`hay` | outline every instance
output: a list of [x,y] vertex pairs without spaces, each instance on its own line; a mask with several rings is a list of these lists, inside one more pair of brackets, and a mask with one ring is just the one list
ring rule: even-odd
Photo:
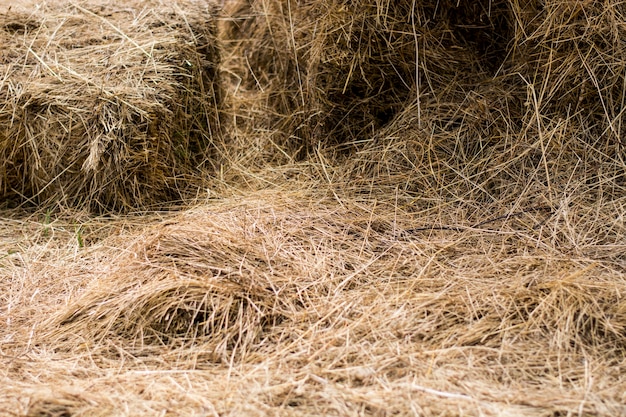
[[[237,92],[255,111],[250,124],[258,135],[271,130],[272,149],[276,147],[293,159],[302,158],[318,149],[330,153],[377,148],[404,148],[404,135],[388,136],[390,125],[407,125],[409,131],[420,130],[419,146],[426,146],[433,136],[458,159],[468,161],[483,158],[485,150],[491,155],[515,155],[537,145],[537,136],[547,147],[553,134],[577,138],[577,158],[589,147],[612,158],[623,160],[622,124],[624,99],[624,51],[621,32],[624,13],[620,3],[567,2],[523,3],[515,1],[453,2],[323,1],[296,3],[278,0],[231,1],[225,6],[229,17],[223,27],[230,55],[227,60],[230,70],[238,76]],[[421,168],[420,160],[407,162]]]
[[99,211],[147,207],[162,202],[180,199],[187,187],[196,180],[199,165],[211,156],[211,144],[219,134],[218,109],[220,105],[220,88],[217,67],[220,60],[213,25],[213,8],[201,3],[173,4],[126,2],[103,5],[98,3],[46,4],[28,13],[8,11],[0,16],[0,34],[4,47],[0,68],[2,79],[0,86],[1,111],[0,156],[2,163],[0,189],[5,197],[18,197],[23,201],[50,206],[57,204],[89,208]]
[[507,44],[512,36],[512,16],[505,1],[475,2],[471,4],[452,2],[373,1],[369,2],[316,1],[295,5],[288,1],[261,0],[228,2],[227,8],[230,18],[224,35],[234,44],[232,51],[239,59],[236,65],[245,88],[259,90],[270,115],[270,123],[285,133],[287,150],[305,145],[310,149],[319,145],[360,143],[387,123],[416,97],[441,101],[459,100],[476,84],[488,79],[499,70],[506,57]]
[[[375,413],[409,414],[412,408],[423,409],[422,415],[455,414],[462,405],[465,415],[500,415],[508,411],[516,415],[574,412],[604,415],[623,412],[623,359],[626,352],[623,335],[626,328],[624,261],[614,249],[624,249],[624,242],[591,241],[572,235],[576,248],[557,238],[566,224],[579,231],[578,213],[563,211],[554,214],[534,212],[498,219],[483,217],[481,226],[473,226],[460,216],[453,219],[458,229],[434,230],[427,227],[438,222],[436,215],[415,214],[385,202],[368,204],[351,201],[318,200],[315,195],[262,192],[197,208],[150,224],[146,228],[107,239],[68,264],[53,267],[62,276],[97,253],[111,261],[82,278],[89,283],[35,324],[32,354],[51,374],[28,383],[39,388],[62,379],[56,400],[35,394],[31,409],[73,407],[87,414],[101,406],[125,404],[133,410],[162,406],[177,415],[176,394],[161,394],[190,377],[190,397],[181,399],[181,408],[196,405],[199,397],[208,398],[218,413],[237,415],[259,407],[280,415],[341,413],[355,415],[365,407]],[[29,375],[31,365],[25,364],[11,375]],[[17,343],[7,353],[20,352],[25,346]]]
[[[120,266],[88,288],[84,296],[72,304],[49,324],[62,341],[58,345],[74,351],[77,337],[96,350],[107,340],[114,340],[128,350],[142,356],[151,351],[159,351],[164,348],[187,349],[199,360],[230,362],[250,354],[253,347],[277,342],[271,332],[285,322],[305,314],[303,302],[316,294],[310,291],[322,280],[315,271],[323,274],[324,264],[312,269],[307,259],[316,246],[327,244],[329,239],[308,242],[302,239],[303,233],[314,233],[316,219],[306,214],[294,215],[293,211],[281,209],[276,219],[263,220],[272,206],[250,206],[196,209],[130,238],[135,243],[118,262]],[[281,228],[281,234],[271,238],[272,230]]]
[[[293,297],[284,288],[292,273],[288,268],[277,277],[270,276],[263,268],[265,254],[250,252],[250,234],[255,231],[240,227],[240,221],[246,222],[246,211],[213,213],[188,213],[133,239],[138,243],[126,251],[131,255],[122,258],[118,270],[97,283],[54,324],[73,336],[67,342],[70,349],[75,349],[74,336],[97,345],[113,338],[126,348],[144,355],[152,349],[158,352],[163,346],[190,347],[201,350],[203,355],[214,361],[228,361],[234,353],[247,352],[251,344],[260,342],[268,329],[280,323],[293,307]],[[275,260],[287,268],[287,260]],[[233,259],[239,259],[240,265],[231,265]]]
[[[493,3],[491,30],[502,30],[489,41],[481,28],[472,27],[474,34],[463,35],[465,24],[450,28],[455,37],[448,47],[425,48],[418,71],[422,76],[421,94],[407,102],[391,121],[360,139],[361,144],[340,164],[336,178],[350,176],[345,186],[359,193],[367,191],[376,195],[402,194],[417,210],[438,205],[469,206],[476,210],[499,210],[504,207],[560,207],[576,191],[581,201],[619,198],[623,195],[626,175],[622,129],[624,94],[624,47],[618,40],[623,29],[618,23],[623,15],[621,3],[611,6],[578,2],[571,3],[549,2],[545,4]],[[429,58],[430,51],[457,50],[474,52],[464,65],[452,60]],[[455,6],[446,5],[450,10],[441,14],[451,16],[459,10]],[[459,70],[458,78],[467,77],[458,82],[449,75]],[[497,56],[496,65],[486,66],[487,62]],[[441,39],[422,36],[423,41]],[[604,190],[599,198],[598,187]]]
[[533,3],[516,6],[516,19],[519,25],[518,32],[517,49],[514,59],[517,70],[530,88],[528,100],[539,114],[542,120],[559,118],[578,123],[586,128],[590,147],[609,147],[621,144],[617,149],[610,150],[609,154],[623,153],[623,119],[626,52],[623,42],[625,29],[622,23],[626,17],[626,8],[619,2],[569,2],[551,1],[542,6]]
[[619,136],[621,116],[621,45],[608,35],[622,31],[622,5],[616,2],[516,2],[406,2],[235,0],[226,2],[224,64],[228,125],[215,150],[223,164],[211,187],[211,198],[180,213],[94,218],[69,212],[65,219],[3,211],[0,222],[0,286],[0,372],[0,411],[20,415],[70,414],[155,415],[352,415],[489,416],[626,415],[626,279],[626,166]]

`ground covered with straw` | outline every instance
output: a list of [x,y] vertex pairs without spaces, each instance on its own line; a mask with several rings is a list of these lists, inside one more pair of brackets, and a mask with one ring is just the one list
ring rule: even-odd
[[[626,153],[624,109],[626,98],[626,5],[614,0],[521,2],[516,0],[454,1],[227,0],[217,8],[202,2],[127,4],[116,11],[94,8],[94,2],[74,4],[61,13],[26,3],[1,15],[3,35],[22,45],[44,35],[56,40],[54,28],[94,18],[115,33],[95,37],[97,45],[112,36],[118,51],[131,55],[151,39],[148,26],[160,37],[164,21],[190,50],[164,49],[173,62],[208,45],[215,56],[205,64],[209,77],[174,65],[174,83],[153,89],[169,118],[154,132],[144,119],[129,118],[119,130],[93,129],[114,145],[133,143],[129,131],[173,144],[170,127],[187,126],[197,159],[149,145],[138,168],[146,170],[125,188],[129,161],[115,152],[91,154],[79,129],[40,134],[54,106],[58,121],[89,114],[85,107],[105,93],[59,99],[33,119],[8,115],[20,108],[6,90],[42,82],[40,70],[60,60],[15,62],[3,51],[1,148],[6,150],[2,192],[7,196],[0,211],[0,416],[405,416],[626,416]],[[71,163],[59,178],[47,179],[32,164],[49,154],[32,152],[67,141]],[[80,167],[92,160],[106,166],[104,188],[95,192],[88,177]],[[53,90],[79,82],[66,71]],[[207,22],[185,20],[190,10],[202,10]],[[65,46],[50,43],[67,57],[62,69],[75,62]],[[19,189],[18,172],[33,181]],[[68,192],[62,195],[39,193],[57,187]]]

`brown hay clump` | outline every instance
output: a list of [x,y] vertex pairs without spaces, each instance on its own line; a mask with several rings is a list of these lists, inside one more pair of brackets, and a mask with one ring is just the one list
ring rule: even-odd
[[167,4],[155,2],[83,3],[49,3],[27,13],[8,11],[0,16],[0,38],[4,46],[0,61],[0,157],[1,161],[0,188],[2,195],[40,204],[58,203],[102,211],[144,207],[179,198],[196,175],[197,167],[210,156],[211,143],[219,132],[218,109],[221,101],[217,67],[220,59],[213,24],[213,7],[205,3]]
[[[506,415],[510,407],[534,406],[526,413],[511,411],[510,415],[584,414],[624,415],[626,300],[624,224],[610,224],[615,212],[624,212],[626,200],[594,218],[599,230],[588,231],[593,208],[586,214],[565,207],[552,213],[519,209],[508,213],[448,213],[447,220],[436,213],[406,211],[394,201],[337,200],[275,189],[206,205],[113,237],[62,262],[52,261],[50,276],[60,276],[61,293],[50,291],[55,282],[40,280],[41,289],[32,294],[18,292],[8,278],[5,293],[19,293],[22,301],[12,300],[8,318],[24,317],[23,325],[6,328],[3,361],[16,369],[9,375],[22,386],[53,387],[53,393],[37,392],[30,407],[78,410],[128,403],[131,415],[149,404],[183,415],[194,397],[174,401],[164,393],[191,378],[194,395],[211,398],[219,414],[251,414],[232,410],[234,403],[257,411],[261,407],[277,415],[360,415],[367,406],[379,414],[411,415],[411,410],[429,407],[424,416],[457,415],[462,404],[466,415],[477,415],[489,405],[490,415]],[[27,270],[12,278],[29,291],[35,291]],[[33,269],[36,264],[20,264],[28,256],[15,256],[13,268]],[[33,299],[49,312],[47,321],[32,309]],[[149,377],[149,387],[137,388],[139,374]],[[60,381],[86,388],[67,392]]]
[[[303,157],[311,149],[356,149],[361,152],[349,162],[349,169],[365,179],[373,175],[392,186],[406,186],[411,191],[425,188],[448,192],[453,198],[466,196],[491,201],[528,191],[523,182],[552,187],[557,181],[561,190],[575,166],[578,176],[588,176],[600,166],[608,167],[617,184],[624,184],[623,118],[626,53],[623,47],[625,6],[618,2],[520,2],[515,0],[470,2],[442,1],[351,1],[327,0],[298,2],[274,0],[240,0],[225,5],[229,18],[224,27],[230,68],[240,77],[238,96],[256,100],[251,125],[259,132],[271,132],[271,148],[277,146],[291,158]],[[420,184],[423,173],[436,178]]]
[[75,349],[77,336],[93,349],[109,350],[109,340],[140,356],[182,348],[190,355],[212,361],[227,361],[247,355],[251,347],[265,344],[270,330],[294,314],[298,302],[293,291],[292,278],[303,275],[305,268],[286,254],[283,247],[287,242],[270,242],[263,234],[271,232],[271,228],[289,227],[292,233],[299,231],[302,224],[283,225],[283,221],[257,217],[269,214],[263,209],[229,206],[221,209],[203,208],[192,210],[138,234],[125,255],[121,256],[114,271],[96,280],[83,295],[58,314],[52,324],[60,346]]

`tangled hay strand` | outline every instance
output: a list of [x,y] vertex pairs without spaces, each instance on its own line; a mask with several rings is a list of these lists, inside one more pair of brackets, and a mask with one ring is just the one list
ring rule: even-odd
[[127,2],[103,5],[98,3],[47,4],[27,13],[8,11],[0,16],[0,34],[4,47],[0,64],[2,79],[0,86],[1,111],[0,154],[2,161],[0,188],[4,196],[14,196],[39,204],[58,203],[100,211],[147,207],[157,203],[179,199],[190,182],[196,181],[197,166],[210,157],[212,143],[219,134],[218,110],[220,105],[219,56],[213,21],[214,9],[203,2],[179,4]]
[[[148,232],[132,250],[133,255],[118,272],[100,281],[57,322],[65,334],[78,334],[89,343],[92,338],[97,343],[112,335],[139,351],[146,346],[191,346],[199,349],[211,360],[228,360],[233,355],[240,356],[248,351],[252,345],[267,342],[265,333],[295,313],[298,302],[292,280],[311,272],[296,256],[289,253],[289,247],[301,242],[291,242],[290,234],[303,225],[295,219],[290,219],[290,224],[284,224],[285,220],[264,219],[265,211],[232,207],[227,210],[200,209],[187,213]],[[275,242],[262,238],[275,227],[291,228]]]
[[[21,415],[67,414],[171,415],[340,415],[503,416],[626,415],[626,183],[622,144],[611,132],[605,109],[618,103],[620,77],[600,69],[579,74],[581,84],[606,83],[604,87],[581,92],[593,113],[567,113],[579,98],[553,93],[567,84],[554,70],[558,54],[583,68],[603,60],[620,69],[618,41],[600,53],[604,32],[585,50],[589,37],[560,38],[574,22],[591,34],[600,28],[590,23],[620,15],[622,5],[606,0],[604,12],[592,2],[414,2],[385,2],[232,0],[225,4],[229,11],[226,72],[232,85],[234,141],[219,144],[230,162],[212,199],[188,211],[142,220],[123,236],[84,238],[90,248],[79,248],[73,224],[46,227],[30,221],[25,233],[40,229],[41,237],[20,242],[19,251],[0,260],[0,324],[0,401],[0,411]],[[12,224],[0,220],[0,253],[13,249]],[[381,117],[368,97],[375,97],[393,110]],[[312,157],[293,163],[306,146]],[[85,218],[81,229],[98,234]],[[395,49],[414,55],[397,59]],[[347,125],[335,122],[343,114]]]
[[[301,2],[261,0],[229,2],[225,7],[229,18],[223,27],[232,72],[239,74],[238,92],[257,107],[250,123],[260,132],[271,131],[273,153],[285,152],[292,158],[308,150],[340,144],[339,149],[368,147],[372,137],[377,148],[404,148],[403,135],[387,136],[389,125],[413,124],[423,131],[418,146],[428,146],[431,136],[465,165],[480,170],[471,163],[489,154],[497,156],[499,161],[518,160],[513,156],[539,145],[540,149],[530,151],[533,161],[548,159],[549,146],[562,158],[566,152],[550,142],[557,135],[576,139],[566,146],[577,149],[576,160],[590,148],[594,165],[603,153],[606,164],[624,166],[621,132],[624,97],[624,53],[621,41],[623,7],[620,3],[574,2],[521,3],[516,1],[454,2],[347,2],[333,1]],[[506,186],[506,181],[497,178],[495,187]],[[421,168],[420,159],[407,163]]]
[[[486,260],[483,248],[529,243],[537,239],[554,247],[555,236],[529,227],[528,219],[541,224],[541,213],[525,212],[526,220],[517,222],[514,217],[497,219],[480,227],[460,226],[440,231],[411,226],[413,215],[404,215],[393,223],[390,217],[353,208],[351,213],[338,207],[332,211],[298,212],[293,201],[286,207],[267,203],[248,206],[195,210],[157,227],[135,240],[139,243],[120,270],[98,282],[57,324],[70,334],[77,329],[99,339],[109,331],[140,347],[143,343],[170,344],[171,339],[201,344],[203,337],[219,339],[225,343],[248,332],[255,338],[263,320],[270,329],[293,324],[292,319],[307,311],[310,316],[331,298],[364,294],[392,282],[405,283],[398,288],[411,292],[414,284],[404,285],[421,273],[427,275],[418,292],[452,290],[462,283],[479,286],[497,275],[481,266]],[[513,322],[515,327],[524,323],[551,341],[562,320],[577,323],[575,328],[564,326],[569,339],[559,345],[566,349],[579,343],[589,347],[596,346],[596,337],[620,343],[621,314],[620,290],[586,278],[600,264],[560,261],[553,265],[540,260],[552,250],[526,248],[524,258],[531,264],[538,262],[553,272],[529,282],[536,265],[528,270],[529,280],[516,275],[502,284],[498,304],[509,306],[500,312],[488,310],[481,313],[463,310],[471,306],[452,304],[435,311],[432,319],[451,329],[458,318],[472,314],[491,315],[490,323]],[[419,338],[430,341],[427,348],[444,347],[451,340],[447,332],[426,332]],[[411,263],[391,265],[403,251],[413,253],[408,259],[435,258],[426,271]],[[458,266],[459,273],[447,283],[430,281],[430,277],[447,275],[450,262]],[[346,317],[366,316],[368,308],[353,306],[345,311]],[[610,269],[619,268],[618,259],[602,258],[596,253],[596,259]],[[473,308],[493,302],[476,292]],[[519,316],[523,310],[535,312],[533,320]],[[423,235],[442,233],[440,242],[435,235],[424,240]],[[616,242],[593,242],[592,247]],[[528,298],[542,301],[533,307]],[[441,327],[428,319],[427,326]],[[555,251],[572,250],[564,245]],[[453,308],[455,313],[438,315]],[[589,248],[578,247],[581,255]],[[545,228],[557,223],[555,217]],[[590,320],[596,324],[585,329]]]
[[[506,58],[495,73],[474,84],[450,84],[450,90],[433,89],[433,95],[423,95],[408,105],[388,124],[375,132],[345,163],[351,175],[350,186],[357,190],[369,189],[375,193],[404,192],[414,199],[431,200],[432,204],[507,205],[524,202],[537,206],[560,206],[575,192],[583,205],[622,197],[626,186],[626,164],[620,130],[624,96],[623,44],[616,39],[623,27],[618,24],[622,11],[621,3],[602,4],[590,2],[548,2],[543,6],[533,2],[522,4],[510,2],[507,9],[515,18],[507,22],[511,35],[505,51]],[[455,94],[440,94],[444,90]]]
[[[485,84],[483,88],[472,91],[461,103],[429,101],[415,102],[408,106],[390,123],[379,131],[345,162],[345,170],[350,173],[350,187],[356,190],[370,190],[375,193],[387,194],[394,191],[410,195],[412,199],[477,204],[481,203],[505,205],[521,197],[515,184],[523,187],[519,179],[537,166],[527,166],[529,159],[536,164],[543,150],[537,148],[537,143],[523,143],[517,139],[518,126],[509,103],[517,100],[510,95],[501,95],[499,89],[492,84]],[[535,201],[535,204],[545,205],[546,201]],[[418,114],[421,106],[422,116]]]
[[343,168],[350,176],[344,187],[360,194],[367,193],[380,196],[399,193],[417,209],[438,207],[444,211],[451,206],[470,206],[478,210],[488,210],[493,207],[533,206],[563,207],[572,205],[575,199],[581,210],[591,207],[605,206],[610,200],[620,201],[626,190],[626,165],[620,155],[614,153],[620,144],[590,146],[591,135],[588,126],[582,126],[574,120],[546,120],[540,130],[532,126],[522,127],[510,117],[512,110],[507,105],[516,99],[498,94],[498,89],[486,89],[469,95],[461,105],[452,104],[447,108],[431,103],[422,103],[422,110],[436,110],[438,114],[420,118],[416,115],[417,102],[406,109],[346,161]]

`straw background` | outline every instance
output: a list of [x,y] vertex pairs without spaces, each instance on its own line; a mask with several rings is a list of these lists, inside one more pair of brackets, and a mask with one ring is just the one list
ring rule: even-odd
[[[116,3],[100,5],[90,3],[2,4],[2,95],[3,191],[6,195],[0,217],[0,415],[17,416],[393,416],[626,416],[626,157],[623,126],[626,95],[626,5],[615,0],[531,1],[248,0]],[[89,104],[103,99],[67,75],[93,66],[99,57],[62,48],[53,29],[71,27],[97,40],[87,51],[99,51],[110,35],[116,42],[106,56],[129,60],[125,78],[149,73],[138,45],[154,44],[160,78],[105,85],[119,97],[143,97],[132,109],[162,109],[143,120],[117,113],[120,135],[107,139],[122,147],[105,149],[89,181],[82,167],[90,161],[89,135],[104,134],[100,121],[64,135],[50,126],[51,109],[20,118],[25,105],[7,87],[51,80],[47,66],[76,84],[68,95],[54,82],[56,126],[90,114]],[[65,172],[52,182],[34,167],[52,153],[34,153],[34,138],[39,151],[50,145],[68,147],[61,165],[48,164]],[[154,140],[137,167],[120,150],[136,137]],[[175,151],[176,132],[183,132],[185,156]],[[41,63],[27,49],[54,51]],[[134,168],[146,171],[132,183],[125,176]],[[97,66],[101,84],[111,68]],[[183,59],[203,65],[177,66]],[[100,21],[102,33],[88,28]],[[50,45],[37,44],[45,33]],[[115,185],[97,188],[99,180]]]

